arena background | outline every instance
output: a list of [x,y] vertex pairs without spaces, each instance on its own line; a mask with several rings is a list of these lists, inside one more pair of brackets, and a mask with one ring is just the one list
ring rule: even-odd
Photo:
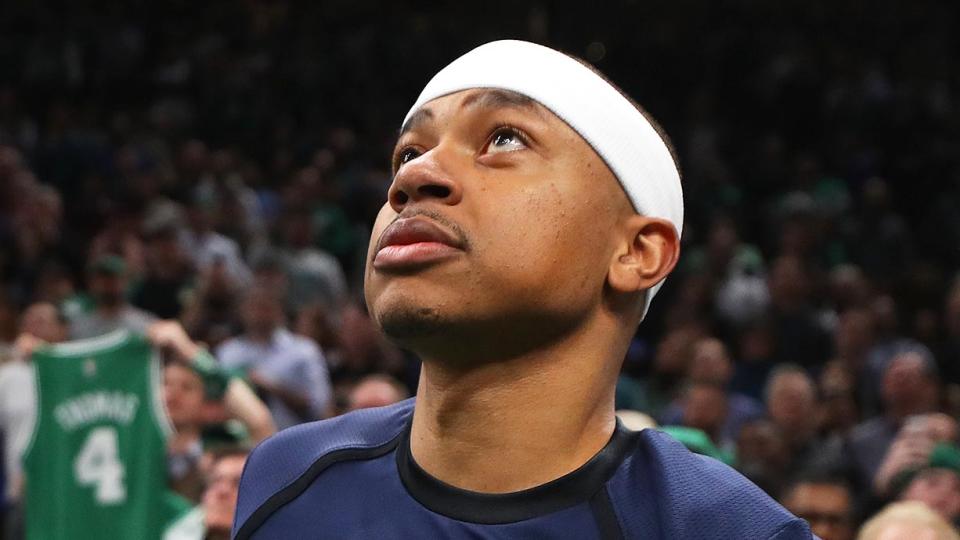
[[[456,56],[492,38],[521,38],[547,44],[591,61],[648,110],[671,136],[680,156],[687,212],[682,261],[640,329],[626,362],[617,405],[706,431],[712,444],[775,496],[818,455],[837,455],[825,470],[852,485],[858,521],[892,497],[871,494],[872,478],[851,459],[861,431],[891,416],[891,398],[912,415],[940,410],[955,420],[960,405],[960,82],[957,2],[895,2],[517,2],[507,3],[335,2],[7,2],[0,10],[0,346],[12,346],[23,310],[36,301],[52,301],[73,315],[96,303],[83,293],[90,266],[110,253],[124,260],[130,301],[162,318],[180,318],[194,339],[215,346],[244,330],[234,304],[250,286],[282,283],[289,327],[319,344],[330,373],[338,412],[349,408],[352,388],[368,374],[388,374],[410,391],[416,380],[416,360],[379,339],[363,312],[361,269],[370,227],[390,182],[389,157],[399,122],[429,76]],[[190,229],[198,212],[241,250],[222,297],[211,298],[210,269],[192,253],[157,254],[150,244],[157,233]],[[889,365],[904,350],[920,356],[940,399],[933,407],[920,405],[925,381],[888,392],[882,380]],[[760,450],[730,425],[733,401],[751,399],[770,420],[737,417],[747,426],[768,428]],[[766,383],[784,365],[799,366],[799,391],[773,395]],[[694,361],[708,337],[717,337],[729,352],[714,364]],[[183,256],[167,276],[152,274],[157,258]],[[866,442],[883,456],[894,435]]]

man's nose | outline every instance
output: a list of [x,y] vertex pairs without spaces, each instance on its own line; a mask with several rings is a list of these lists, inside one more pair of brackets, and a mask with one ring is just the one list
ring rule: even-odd
[[444,165],[444,148],[438,146],[403,165],[396,174],[388,192],[388,201],[395,212],[399,213],[410,203],[426,201],[431,201],[447,205],[454,205],[460,202],[462,195],[462,190],[459,182],[455,181],[449,171],[449,167]]

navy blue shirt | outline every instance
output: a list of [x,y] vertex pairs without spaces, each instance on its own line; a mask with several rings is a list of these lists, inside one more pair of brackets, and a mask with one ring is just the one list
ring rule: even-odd
[[418,466],[410,453],[409,436],[414,400],[408,400],[393,406],[359,411],[328,420],[297,426],[283,431],[261,444],[249,457],[241,481],[233,535],[239,539],[442,538],[566,538],[589,539],[641,538],[646,539],[768,539],[787,540],[812,538],[806,523],[790,514],[734,470],[713,459],[691,453],[669,436],[654,430],[630,432],[619,425],[609,443],[587,463],[575,471],[547,484],[511,494],[485,494],[461,490],[435,479]]

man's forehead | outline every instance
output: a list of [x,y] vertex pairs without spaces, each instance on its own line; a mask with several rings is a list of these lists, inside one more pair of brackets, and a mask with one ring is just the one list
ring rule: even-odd
[[481,110],[496,110],[506,108],[532,112],[545,118],[550,114],[548,110],[531,98],[517,92],[495,88],[479,88],[477,89],[469,89],[439,97],[425,104],[413,113],[401,129],[400,135],[412,130],[433,119],[436,115],[435,110],[439,101],[451,101],[458,111]]

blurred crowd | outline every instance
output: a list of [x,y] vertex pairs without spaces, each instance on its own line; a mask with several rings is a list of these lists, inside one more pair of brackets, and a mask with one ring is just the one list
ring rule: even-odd
[[[671,427],[689,447],[730,463],[811,524],[824,540],[852,538],[859,524],[892,501],[920,501],[948,522],[960,523],[960,272],[960,85],[954,63],[956,6],[932,1],[867,9],[850,1],[814,8],[800,2],[739,2],[726,7],[618,2],[608,10],[562,9],[543,3],[507,12],[451,7],[430,11],[416,3],[251,1],[228,3],[109,3],[101,10],[14,1],[0,22],[0,357],[11,357],[32,305],[52,305],[69,338],[91,337],[120,326],[146,332],[157,320],[179,320],[187,335],[253,388],[278,429],[358,408],[392,403],[415,393],[418,361],[384,340],[373,327],[362,302],[362,273],[370,227],[390,182],[388,156],[400,119],[430,75],[453,56],[487,39],[509,36],[543,41],[590,60],[648,108],[674,139],[682,164],[687,215],[680,266],[664,287],[630,348],[617,391],[617,406]],[[218,431],[229,414],[221,410],[205,415],[205,431]]]

